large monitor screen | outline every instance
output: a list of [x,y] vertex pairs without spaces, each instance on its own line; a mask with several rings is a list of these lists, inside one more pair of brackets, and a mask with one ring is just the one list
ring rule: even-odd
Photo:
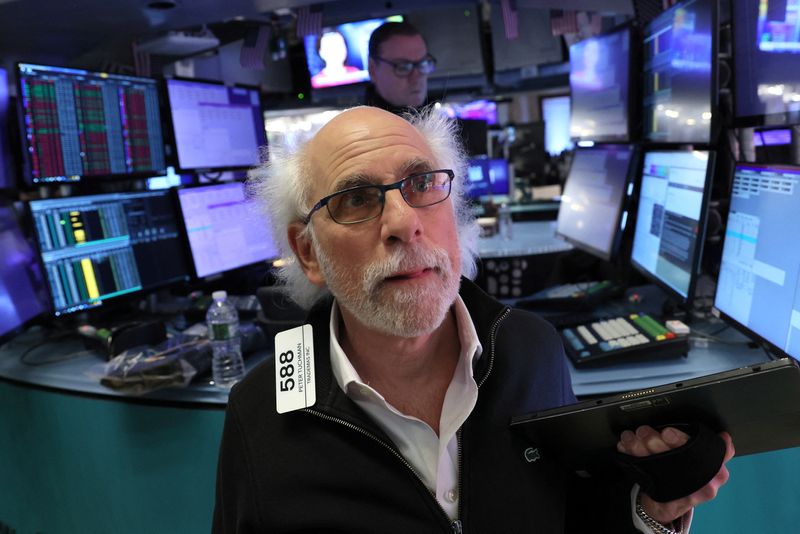
[[507,201],[511,194],[511,182],[509,176],[509,165],[505,159],[495,158],[475,158],[469,160],[467,180],[467,194],[470,199],[482,201],[491,200],[495,202]]
[[646,26],[644,33],[644,88],[643,103],[644,137],[650,141],[672,143],[709,143],[711,139],[711,121],[714,110],[712,102],[716,100],[716,90],[714,82],[716,27],[715,21],[717,0],[687,0],[676,5],[659,15]]
[[196,277],[206,277],[262,261],[278,258],[278,249],[271,239],[269,231],[251,209],[245,199],[244,185],[238,181],[207,186],[179,189],[178,195],[195,271]]
[[171,283],[188,280],[189,273],[180,236],[178,218],[169,191],[152,191],[108,194],[30,201],[29,205],[56,316],[100,306],[109,299],[155,288]]
[[570,129],[571,136],[575,139],[592,141],[629,141],[630,81],[631,51],[631,31],[628,26],[613,32],[584,40],[570,46],[569,75],[572,103]]
[[683,302],[690,301],[699,264],[705,227],[707,198],[713,166],[713,154],[706,151],[652,151],[645,153],[632,250],[632,264],[646,275],[667,289]]
[[544,124],[544,141],[545,149],[551,156],[557,156],[566,150],[571,150],[574,146],[570,137],[570,97],[566,95],[558,96],[542,97],[540,101],[541,107],[541,113]]
[[16,185],[16,181],[13,168],[10,144],[9,127],[9,103],[10,99],[9,95],[7,73],[6,69],[0,68],[0,190],[5,189],[13,189]]
[[372,19],[342,24],[324,28],[320,35],[309,35],[304,38],[308,70],[311,77],[311,87],[316,89],[353,84],[369,80],[368,65],[368,46],[370,34],[386,21],[402,21],[402,17],[396,16],[383,19]]
[[166,83],[178,160],[180,170],[215,170],[244,168],[257,165],[260,161],[260,148],[267,143],[259,92],[255,87],[231,87],[216,83],[169,79]]
[[738,164],[735,172],[714,307],[741,325],[795,358],[800,358],[800,247],[797,240],[800,235],[800,212],[797,208],[800,197],[800,167]]
[[9,204],[0,203],[0,276],[0,339],[22,327],[28,321],[39,316],[48,310],[48,299],[44,278],[33,247],[24,237],[13,209]]
[[736,122],[744,127],[765,124],[788,124],[800,122],[800,69],[797,64],[800,59],[800,2],[796,0],[734,0],[732,4],[733,27],[735,90],[734,95]]
[[576,150],[562,196],[557,219],[557,233],[578,247],[600,258],[609,259],[615,254],[627,220],[625,201],[631,192],[631,165],[634,160],[634,148],[629,145],[600,145],[592,148],[580,148]]
[[27,180],[32,183],[75,181],[85,177],[125,176],[163,173],[166,168],[159,107],[159,91],[157,81],[153,79],[95,72],[76,69],[19,63],[18,67],[19,91],[18,101],[21,108],[25,174]]

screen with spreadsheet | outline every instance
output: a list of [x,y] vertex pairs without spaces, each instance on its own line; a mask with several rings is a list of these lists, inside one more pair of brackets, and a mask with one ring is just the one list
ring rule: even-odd
[[33,246],[25,239],[12,206],[6,203],[0,203],[0,272],[0,339],[21,327],[28,321],[48,311],[48,301],[44,278]]
[[179,168],[183,170],[219,170],[251,167],[259,163],[259,149],[267,143],[259,90],[254,87],[227,86],[220,83],[214,83],[175,79],[170,79],[166,82]]
[[278,251],[270,236],[269,230],[245,200],[244,185],[238,182],[230,182],[206,186],[178,189],[178,196],[195,270],[196,277],[206,277],[262,261],[274,259],[278,256]]
[[105,300],[189,279],[189,273],[179,232],[179,220],[169,191],[142,191],[29,201],[29,207],[56,315],[69,313],[102,305]]
[[574,157],[564,189],[558,213],[556,232],[574,245],[603,259],[610,259],[614,254],[627,221],[627,213],[624,209],[624,201],[630,194],[630,170],[635,148],[629,145],[599,145],[592,148],[578,148],[575,152]]
[[632,262],[635,267],[684,301],[690,300],[697,274],[703,242],[707,200],[714,160],[713,153],[706,151],[648,151],[644,156],[632,250]]
[[153,79],[95,72],[77,69],[19,63],[18,68],[19,93],[18,102],[21,107],[25,176],[30,183],[66,182],[88,177],[105,177],[163,173],[166,168],[159,107],[159,93],[157,81]]
[[800,198],[800,167],[772,165],[738,164],[735,171],[719,276],[714,304],[717,309],[736,322],[795,358],[800,358],[800,220],[799,202]]

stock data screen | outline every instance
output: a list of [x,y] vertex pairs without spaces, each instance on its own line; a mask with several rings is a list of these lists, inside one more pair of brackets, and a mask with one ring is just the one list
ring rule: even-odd
[[166,82],[180,170],[201,169],[205,170],[249,167],[259,164],[259,148],[266,144],[266,134],[258,88],[230,87],[219,84],[170,79]]
[[168,191],[121,193],[31,201],[29,204],[56,316],[102,305],[105,300],[187,279],[188,271],[179,235],[179,222]]
[[20,85],[20,103],[23,115],[23,140],[25,151],[26,178],[33,183],[76,181],[84,177],[127,175],[143,173],[162,174],[166,168],[160,117],[157,81],[153,79],[93,72],[75,69],[27,64],[17,66]]
[[571,168],[563,192],[557,220],[557,232],[574,244],[602,258],[608,259],[612,255],[616,238],[626,223],[621,214],[629,180],[629,170],[634,148],[629,145],[605,145],[592,148],[578,148],[575,153]]
[[644,122],[646,139],[656,142],[669,142],[710,143],[712,112],[712,66],[715,61],[713,47],[716,30],[714,20],[716,0],[688,0],[675,6],[658,16],[645,28],[644,43]]
[[652,277],[670,288],[683,298],[688,299],[697,267],[703,237],[701,223],[704,218],[705,189],[708,185],[710,152],[701,151],[660,151],[645,153],[636,223],[633,240],[632,259],[634,264]]
[[277,247],[271,240],[270,233],[266,226],[245,200],[243,183],[233,182],[178,190],[180,204],[197,277],[205,277],[265,260],[275,259],[278,255]]
[[800,247],[797,240],[800,235],[800,211],[797,207],[800,200],[800,167],[739,164],[735,171],[732,196],[725,234],[722,258],[714,307],[795,358],[800,358]]

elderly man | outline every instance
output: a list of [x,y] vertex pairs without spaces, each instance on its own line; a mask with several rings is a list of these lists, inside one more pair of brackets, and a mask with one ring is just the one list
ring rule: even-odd
[[[409,122],[378,108],[349,109],[329,122],[309,141],[288,151],[272,146],[274,164],[254,173],[255,188],[287,255],[293,258],[281,273],[292,297],[304,306],[314,305],[303,333],[277,349],[275,359],[256,368],[231,392],[220,453],[214,531],[219,533],[270,532],[638,532],[666,532],[689,516],[694,505],[712,498],[728,477],[725,468],[699,492],[670,503],[657,503],[630,487],[611,485],[595,488],[565,472],[552,457],[526,462],[524,451],[530,444],[508,429],[511,416],[574,402],[561,342],[550,326],[532,314],[508,308],[484,294],[466,276],[475,274],[475,224],[464,201],[461,181],[466,166],[449,122],[435,114],[412,117]],[[672,428],[659,433],[646,426],[622,436],[619,450],[641,457],[683,445],[687,437]],[[303,384],[306,389],[298,404],[285,400]],[[728,458],[734,453],[727,435]]]

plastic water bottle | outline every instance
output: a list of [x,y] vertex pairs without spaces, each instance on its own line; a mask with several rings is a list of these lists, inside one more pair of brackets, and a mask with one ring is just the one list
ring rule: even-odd
[[513,237],[513,223],[511,209],[506,204],[502,204],[498,211],[498,217],[499,233],[504,240],[511,240]]
[[207,313],[206,318],[209,338],[212,345],[212,371],[214,383],[217,387],[228,390],[245,375],[245,369],[241,349],[241,339],[239,335],[239,323],[238,314],[234,306],[227,302],[227,293],[223,291],[214,291],[212,295],[213,301]]

